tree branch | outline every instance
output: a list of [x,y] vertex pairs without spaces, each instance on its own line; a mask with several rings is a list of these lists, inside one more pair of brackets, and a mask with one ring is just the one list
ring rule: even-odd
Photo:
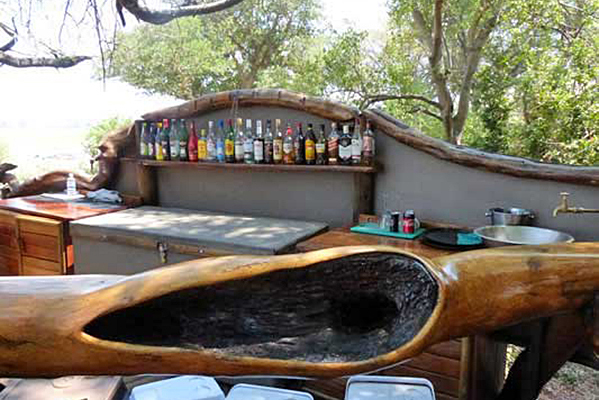
[[167,23],[174,19],[187,16],[193,16],[214,13],[231,7],[242,2],[244,0],[218,0],[208,3],[197,4],[195,1],[190,4],[173,8],[157,9],[153,9],[140,5],[138,0],[116,0],[118,5],[117,10],[122,6],[139,19],[146,22],[159,25]]
[[413,16],[415,28],[417,35],[416,35],[421,44],[426,48],[432,53],[432,42],[430,29],[428,28],[423,15],[419,10],[413,10]]
[[3,51],[0,51],[0,65],[4,64],[10,66],[18,68],[39,67],[70,68],[83,61],[91,59],[87,56],[58,56],[54,58],[46,57],[15,57],[10,55]]
[[383,101],[392,100],[416,100],[424,102],[437,108],[437,109],[441,109],[441,105],[439,103],[424,96],[418,95],[399,95],[379,94],[381,95],[365,96],[364,108],[366,108],[372,104]]

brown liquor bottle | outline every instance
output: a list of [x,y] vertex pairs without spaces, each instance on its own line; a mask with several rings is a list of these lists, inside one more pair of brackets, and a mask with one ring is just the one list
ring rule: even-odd
[[313,128],[313,124],[309,123],[305,139],[305,161],[307,165],[316,165],[316,137]]
[[337,130],[337,124],[332,122],[331,127],[331,131],[329,135],[327,143],[328,143],[328,163],[331,165],[337,165],[339,162],[339,138],[340,136]]

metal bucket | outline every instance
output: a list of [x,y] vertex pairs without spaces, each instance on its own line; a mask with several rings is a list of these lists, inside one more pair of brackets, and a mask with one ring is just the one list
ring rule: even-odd
[[501,208],[490,208],[486,214],[486,217],[490,218],[491,222],[491,225],[531,225],[534,218],[534,214],[530,210],[519,208],[511,208],[507,209]]

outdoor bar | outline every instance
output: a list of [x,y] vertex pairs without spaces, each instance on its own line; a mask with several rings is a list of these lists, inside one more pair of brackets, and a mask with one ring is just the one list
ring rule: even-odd
[[[17,184],[7,198],[0,201],[0,275],[0,347],[0,376],[42,378],[70,375],[125,375],[156,374],[197,374],[215,376],[292,376],[310,379],[274,382],[308,392],[318,399],[343,399],[348,377],[359,373],[426,378],[434,385],[437,399],[535,399],[545,383],[568,360],[596,368],[599,326],[596,292],[599,288],[599,248],[596,221],[573,203],[588,208],[599,207],[599,168],[548,164],[461,147],[427,136],[375,108],[361,109],[284,90],[258,89],[213,93],[171,108],[149,112],[127,129],[105,136],[100,147],[99,172],[92,178],[74,175],[78,189],[85,193],[105,189],[118,191],[125,201],[119,205],[41,197],[43,193],[64,191],[70,172],[54,172]],[[240,119],[320,126],[352,124],[373,129],[375,148],[372,161],[345,165],[238,163],[158,160],[141,153],[146,123],[173,119],[208,128],[208,121]],[[512,208],[529,211],[536,234],[563,233],[555,243],[485,248],[499,244],[520,244],[523,237],[472,235],[474,228],[493,225],[485,213]],[[402,236],[377,233],[389,217],[412,229]],[[515,344],[524,348],[506,376],[506,344]]]

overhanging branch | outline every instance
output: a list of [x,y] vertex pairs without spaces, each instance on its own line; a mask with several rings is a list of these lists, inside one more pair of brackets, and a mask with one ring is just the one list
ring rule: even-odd
[[[139,4],[138,0],[116,0],[117,6],[117,10],[124,8],[139,19],[148,23],[160,25],[171,21],[174,19],[182,17],[208,14],[224,10],[242,2],[244,0],[219,0],[208,3],[198,4],[194,1],[187,5],[174,8],[156,9],[152,9]],[[124,18],[120,18],[124,21]]]
[[41,67],[68,68],[76,65],[83,61],[90,59],[88,56],[58,56],[53,58],[47,57],[15,57],[3,51],[0,51],[0,65],[6,65],[18,68]]

